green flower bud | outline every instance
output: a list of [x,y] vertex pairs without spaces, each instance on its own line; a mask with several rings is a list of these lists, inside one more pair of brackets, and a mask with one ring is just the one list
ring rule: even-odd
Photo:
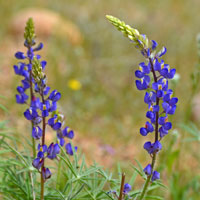
[[35,41],[34,41],[36,37],[34,27],[34,23],[32,18],[29,18],[26,24],[24,35],[25,41],[26,41],[28,45],[33,46],[35,43]]
[[131,27],[132,26],[127,25],[122,21],[117,18],[114,17],[110,15],[106,15],[106,17],[111,23],[112,24],[121,32],[122,32],[124,36],[129,38],[132,41],[136,48],[139,48],[141,50],[147,49],[149,46],[149,41],[147,37],[143,35],[140,34],[138,30]]

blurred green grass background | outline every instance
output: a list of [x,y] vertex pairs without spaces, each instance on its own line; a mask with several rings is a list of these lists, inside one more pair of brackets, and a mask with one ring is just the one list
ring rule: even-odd
[[[162,179],[168,184],[170,173],[177,171],[182,174],[179,184],[189,181],[199,173],[199,156],[194,157],[199,147],[197,141],[190,145],[182,141],[188,135],[180,129],[178,125],[184,122],[190,99],[191,83],[190,75],[198,61],[196,42],[196,37],[200,30],[200,2],[196,0],[168,0],[164,1],[132,0],[112,0],[108,1],[102,0],[85,1],[77,0],[61,0],[57,1],[49,0],[44,1],[10,0],[0,0],[0,16],[1,20],[0,37],[0,94],[7,98],[0,101],[9,111],[6,115],[2,110],[0,114],[2,119],[9,119],[10,126],[15,128],[19,136],[29,134],[25,131],[29,124],[23,120],[23,114],[25,107],[15,104],[16,86],[19,82],[19,78],[14,75],[12,65],[17,62],[13,55],[16,50],[23,50],[23,30],[13,25],[23,14],[24,10],[34,9],[49,10],[49,19],[52,12],[57,14],[62,22],[56,29],[49,31],[47,35],[38,35],[38,42],[42,41],[45,46],[42,52],[43,57],[48,63],[46,70],[49,85],[63,94],[59,106],[66,117],[66,123],[76,131],[77,143],[88,158],[88,162],[95,160],[106,167],[115,168],[117,162],[121,163],[123,169],[128,171],[129,163],[134,163],[135,157],[145,165],[150,159],[143,149],[143,143],[148,139],[140,136],[139,129],[146,122],[145,115],[147,107],[143,102],[144,92],[136,91],[134,72],[143,59],[131,43],[112,27],[105,17],[106,14],[114,15],[148,36],[148,38],[156,40],[160,46],[165,45],[168,51],[164,58],[165,62],[176,68],[180,78],[174,94],[179,97],[178,109],[173,119],[173,128],[178,130],[178,135],[170,133],[163,141],[162,163],[157,166],[163,169]],[[166,166],[169,150],[169,143],[177,137],[177,142],[173,147],[173,152],[178,150],[178,154],[170,162],[172,167]],[[78,90],[71,90],[67,82],[74,79],[79,81],[82,87]],[[47,26],[53,22],[46,20],[43,24]],[[67,36],[65,29],[70,32],[71,38]],[[71,23],[77,27],[71,27]],[[46,27],[40,27],[41,31]],[[21,24],[22,28],[26,25]]]

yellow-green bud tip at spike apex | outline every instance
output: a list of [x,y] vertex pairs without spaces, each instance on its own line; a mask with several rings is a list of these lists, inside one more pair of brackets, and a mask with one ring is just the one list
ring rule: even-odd
[[33,40],[34,41],[36,37],[34,27],[34,23],[32,18],[29,18],[26,23],[24,34],[24,37],[28,44],[31,45],[33,44]]
[[124,36],[129,38],[134,44],[136,48],[140,48],[140,50],[147,49],[149,45],[148,38],[145,36],[140,34],[138,30],[133,28],[128,25],[124,24],[126,23],[122,21],[117,18],[110,15],[106,15],[106,17],[111,23],[112,24],[120,31],[124,34]]

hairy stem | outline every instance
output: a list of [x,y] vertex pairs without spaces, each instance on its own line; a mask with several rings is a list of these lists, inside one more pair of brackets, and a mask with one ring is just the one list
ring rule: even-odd
[[[152,176],[156,160],[156,152],[154,152],[152,158],[152,162],[151,164],[152,168],[151,175],[148,176],[146,180],[142,191],[140,196],[139,200],[143,200],[148,189],[149,184]],[[158,139],[158,124],[159,112],[156,112],[155,130],[155,143]],[[153,74],[154,82],[157,82],[157,77],[155,71],[153,67],[153,63],[151,58],[149,58],[149,61],[151,65],[151,71]],[[159,99],[160,98],[156,97],[156,105],[159,105]]]
[[148,176],[144,185],[142,192],[140,196],[140,199],[138,200],[142,200],[144,198],[148,188],[152,175],[154,166],[155,165],[156,157],[156,153],[154,153],[152,159],[152,163],[151,164],[152,168],[151,175]]
[[[32,68],[29,73],[29,77],[30,81],[29,79],[30,89],[30,106],[31,108],[31,104],[34,96],[33,90],[32,75]],[[32,146],[33,156],[35,159],[36,155],[35,140],[33,137],[32,137]],[[33,130],[33,126],[34,126],[33,122],[31,120],[31,127],[32,129],[30,130]],[[32,64],[32,61],[29,57],[29,64],[33,65]],[[30,51],[31,47],[30,45],[28,48],[28,51]]]
[[[41,200],[44,200],[44,181],[45,181],[43,176],[42,171],[44,167],[44,162],[43,162],[42,166],[41,170],[42,168],[41,173]],[[42,147],[45,143],[45,137],[46,125],[46,121],[45,117],[42,117],[43,128],[42,131],[43,129],[42,138]],[[45,102],[43,92],[43,90],[42,90],[41,94],[43,105]]]

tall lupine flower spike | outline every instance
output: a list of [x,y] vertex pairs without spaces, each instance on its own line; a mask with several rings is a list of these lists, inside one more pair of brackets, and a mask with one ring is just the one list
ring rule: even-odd
[[167,135],[169,131],[172,127],[172,123],[168,121],[168,116],[174,114],[177,106],[178,98],[173,97],[173,91],[168,88],[168,81],[174,77],[176,69],[172,68],[172,70],[169,65],[164,63],[164,62],[161,58],[167,51],[164,46],[158,53],[156,50],[157,46],[157,42],[153,40],[150,43],[146,35],[140,34],[138,30],[131,27],[113,16],[107,15],[107,19],[120,31],[124,34],[125,37],[129,38],[136,48],[138,48],[144,57],[145,57],[146,61],[139,64],[139,69],[135,71],[135,76],[139,79],[135,81],[138,90],[147,90],[144,97],[144,101],[148,106],[148,110],[146,113],[147,120],[145,123],[144,127],[141,127],[139,133],[143,136],[154,133],[154,142],[149,141],[145,142],[143,147],[148,153],[151,157],[152,161],[144,168],[144,171],[147,176],[147,178],[143,188],[139,199],[142,200],[145,195],[150,182],[160,179],[160,173],[154,170],[155,166],[156,157],[158,153],[162,148],[161,141],[165,135]]
[[[45,67],[47,63],[46,61],[42,60],[40,55],[36,54],[36,52],[42,49],[43,45],[42,43],[36,44],[35,40],[36,36],[34,30],[34,24],[32,19],[29,19],[26,24],[24,36],[25,40],[24,45],[27,49],[26,54],[20,51],[15,54],[15,56],[19,61],[18,65],[14,65],[14,70],[16,74],[23,77],[22,84],[16,88],[19,94],[16,95],[16,102],[19,104],[27,104],[29,107],[25,110],[24,114],[25,118],[31,122],[32,126],[32,132],[31,132],[33,144],[33,152],[34,158],[32,164],[38,171],[41,175],[41,200],[45,199],[44,198],[44,182],[51,177],[51,173],[50,169],[45,166],[45,160],[50,159],[52,160],[57,158],[57,156],[60,152],[60,147],[65,145],[66,153],[69,155],[73,155],[76,150],[77,152],[77,147],[73,148],[70,142],[66,143],[66,139],[73,139],[75,133],[68,126],[64,126],[64,117],[57,108],[57,101],[61,98],[61,94],[56,90],[50,91],[50,87],[47,86],[46,76],[44,72]],[[48,146],[45,142],[45,138],[46,128],[47,124],[56,134],[57,140],[53,142]],[[37,153],[36,154],[35,141],[38,143]],[[29,90],[30,98],[27,92],[27,90]]]

